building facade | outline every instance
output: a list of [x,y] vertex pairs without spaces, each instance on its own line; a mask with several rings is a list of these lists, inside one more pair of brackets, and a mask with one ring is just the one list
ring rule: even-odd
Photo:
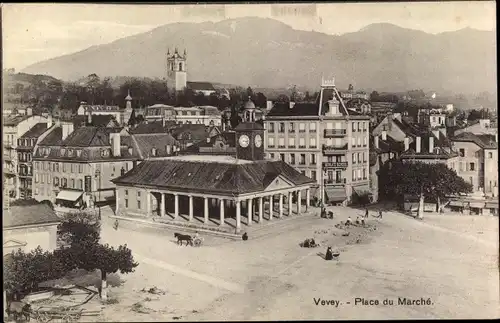
[[319,95],[315,103],[305,103],[275,104],[266,117],[264,123],[267,131],[264,143],[267,156],[272,160],[283,160],[305,175],[315,180],[317,184],[316,198],[333,203],[348,201],[353,193],[369,192],[369,116],[362,115],[346,108],[335,86],[333,81],[323,81]]
[[3,121],[3,165],[6,189],[10,198],[20,198],[20,184],[18,170],[19,172],[19,163],[17,150],[18,140],[21,136],[27,132],[37,124],[47,122],[47,118],[35,115],[23,116],[5,117]]
[[177,48],[175,48],[174,53],[170,55],[170,50],[168,50],[167,55],[167,80],[169,88],[170,88],[176,91],[182,91],[186,88],[187,82],[187,54],[185,49],[183,55],[179,53]]
[[173,122],[177,124],[200,124],[208,126],[222,126],[222,114],[216,107],[210,106],[182,107],[176,107],[160,104],[156,104],[146,108],[146,112],[145,119],[148,121],[158,121]]
[[127,125],[132,114],[132,98],[129,93],[125,99],[126,105],[124,109],[120,108],[119,106],[113,105],[90,105],[82,101],[77,111],[78,116],[99,115],[109,115],[113,116],[116,121],[122,126]]

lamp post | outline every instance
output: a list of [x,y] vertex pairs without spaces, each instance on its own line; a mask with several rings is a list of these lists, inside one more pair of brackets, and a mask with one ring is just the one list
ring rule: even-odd
[[[98,178],[98,199],[100,202],[101,198],[100,192],[101,186],[101,172],[98,168],[95,173],[95,178]],[[101,210],[100,206],[98,206],[99,214],[99,220],[101,217]],[[97,206],[97,202],[95,202],[96,204]]]

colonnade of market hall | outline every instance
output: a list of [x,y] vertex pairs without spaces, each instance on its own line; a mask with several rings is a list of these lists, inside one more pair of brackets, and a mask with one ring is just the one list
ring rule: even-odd
[[[299,214],[303,211],[307,211],[310,204],[310,186],[301,187],[296,185],[296,187],[279,191],[244,194],[237,196],[179,192],[169,190],[153,189],[145,189],[149,198],[146,199],[146,216],[150,216],[154,214],[161,217],[171,216],[175,221],[183,214],[187,214],[187,221],[193,221],[195,215],[203,214],[203,223],[208,224],[210,219],[216,217],[218,218],[219,226],[226,226],[226,218],[235,218],[237,231],[241,230],[242,218],[244,214],[244,223],[250,227],[253,222],[262,223],[264,219],[265,208],[267,208],[267,220],[271,221],[275,218],[281,218],[284,216],[292,216],[295,203],[295,213]],[[152,202],[155,198],[157,206],[153,211]],[[301,205],[305,194],[305,204]],[[288,205],[285,211],[285,205]]]

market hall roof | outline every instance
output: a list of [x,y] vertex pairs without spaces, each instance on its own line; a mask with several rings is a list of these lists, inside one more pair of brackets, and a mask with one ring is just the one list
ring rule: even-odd
[[232,196],[240,194],[262,192],[280,177],[294,186],[314,184],[314,180],[303,175],[292,167],[282,161],[247,161],[233,158],[229,156],[204,156],[190,155],[143,162],[125,174],[113,180],[114,184],[129,185],[137,185],[155,187],[162,189],[169,189],[177,191],[220,194]]

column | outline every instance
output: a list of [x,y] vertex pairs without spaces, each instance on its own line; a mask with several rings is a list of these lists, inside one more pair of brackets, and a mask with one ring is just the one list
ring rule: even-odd
[[300,215],[301,211],[301,199],[302,195],[301,194],[301,190],[299,190],[297,196],[297,215]]
[[253,219],[253,199],[249,199],[248,201],[247,199],[247,208],[248,224],[246,225],[250,226],[252,225]]
[[174,205],[174,219],[178,219],[177,218],[179,214],[179,198],[178,194],[174,194],[174,200],[175,198]]
[[[118,211],[119,213],[119,195],[118,188],[116,188],[115,191],[115,215],[117,216],[119,215]],[[90,203],[89,204],[90,206]]]
[[163,217],[165,216],[165,194],[163,193],[161,193],[161,197],[160,212],[160,216]]
[[241,201],[236,201],[236,232],[240,232],[241,226]]
[[189,195],[189,221],[191,222],[193,219],[193,196],[191,195]]
[[273,195],[269,196],[269,220],[271,221],[273,218],[274,206],[274,202]]
[[288,216],[291,216],[293,214],[292,205],[293,196],[292,192],[289,192],[288,195]]
[[224,208],[225,208],[224,204],[224,200],[222,199],[220,199],[220,226],[224,226],[225,222],[225,217],[224,210],[225,212]]
[[279,196],[279,218],[282,218],[283,214],[283,194],[280,193]]
[[308,189],[310,188],[306,189],[306,210],[307,212],[310,205],[310,189]]
[[209,215],[208,202],[208,198],[206,197],[204,197],[204,223],[206,224],[208,223]]
[[259,223],[262,223],[263,221],[263,198],[261,197],[259,197]]
[[150,217],[150,201],[151,203],[150,197],[150,193],[147,189],[146,191],[146,216]]

